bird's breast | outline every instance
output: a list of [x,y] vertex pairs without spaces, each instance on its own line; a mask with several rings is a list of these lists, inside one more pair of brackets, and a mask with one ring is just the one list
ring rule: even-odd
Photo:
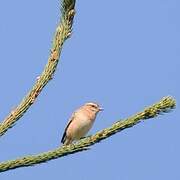
[[86,135],[92,126],[94,121],[92,121],[86,116],[80,115],[82,116],[80,116],[73,121],[70,125],[67,131],[69,132],[67,132],[73,139],[77,139],[77,140]]

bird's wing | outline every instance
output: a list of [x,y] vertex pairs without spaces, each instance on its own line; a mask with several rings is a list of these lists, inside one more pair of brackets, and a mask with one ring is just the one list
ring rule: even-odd
[[69,126],[74,119],[76,112],[74,112],[68,122],[63,134],[61,141],[61,143],[64,143],[66,139],[66,132]]

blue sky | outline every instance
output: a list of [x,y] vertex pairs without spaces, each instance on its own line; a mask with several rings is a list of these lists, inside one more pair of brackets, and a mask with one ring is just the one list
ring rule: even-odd
[[[77,1],[77,10],[72,38],[67,41],[63,49],[61,59],[54,78],[43,91],[36,102],[20,121],[4,136],[0,140],[0,147],[1,151],[0,162],[31,154],[35,154],[52,149],[58,146],[68,118],[76,108],[88,101],[96,101],[104,107],[104,112],[99,114],[90,134],[111,125],[114,121],[125,118],[139,111],[167,95],[171,95],[180,101],[180,88],[179,84],[180,70],[180,33],[179,12],[180,4],[179,0],[157,0],[145,1],[141,0],[115,1]],[[0,174],[0,179],[5,180],[34,179],[78,179],[82,180],[101,179],[143,180],[161,179],[165,180],[174,179],[180,179],[179,167],[180,157],[179,129],[180,123],[179,119],[180,113],[178,105],[173,112],[139,124],[134,127],[117,134],[110,138],[92,147],[90,151],[75,154],[34,167],[21,168]],[[1,51],[0,72],[1,91],[0,96],[0,114],[1,120],[20,102],[22,98],[32,86],[46,63],[51,45],[53,35],[59,19],[59,1],[34,1],[25,1],[21,0],[13,1],[0,1],[0,47]]]

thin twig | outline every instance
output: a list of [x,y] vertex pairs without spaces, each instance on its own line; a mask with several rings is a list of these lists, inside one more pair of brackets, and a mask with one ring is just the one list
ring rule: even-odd
[[75,144],[70,144],[72,145],[58,147],[57,149],[39,154],[37,155],[28,156],[24,157],[14,160],[12,160],[0,163],[0,172],[9,171],[7,170],[15,169],[20,167],[31,166],[49,161],[50,160],[62,157],[62,156],[66,156],[74,153],[86,150],[88,150],[90,146],[103,140],[117,133],[127,128],[129,128],[144,120],[158,116],[158,115],[163,113],[168,112],[172,109],[175,108],[176,103],[174,99],[173,98],[168,96],[169,97],[165,97],[158,102],[151,106],[147,108],[143,111],[132,116],[124,120],[115,122],[113,125],[96,133],[96,134],[85,138],[79,141]]
[[4,135],[8,129],[12,127],[24,114],[31,106],[35,101],[38,96],[46,84],[52,79],[57,66],[62,48],[63,45],[66,39],[70,37],[72,29],[73,20],[75,13],[75,0],[63,0],[62,5],[61,12],[62,10],[62,17],[60,23],[57,28],[55,34],[53,41],[53,43],[48,61],[42,73],[37,79],[33,87],[32,88],[17,107],[13,110],[10,113],[2,122],[0,125],[0,136]]

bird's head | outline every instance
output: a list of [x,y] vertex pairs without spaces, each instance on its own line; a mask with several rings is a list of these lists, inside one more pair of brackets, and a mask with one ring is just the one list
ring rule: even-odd
[[96,114],[101,111],[103,111],[103,107],[102,109],[97,103],[91,102],[89,102],[85,104],[85,107],[92,112]]

